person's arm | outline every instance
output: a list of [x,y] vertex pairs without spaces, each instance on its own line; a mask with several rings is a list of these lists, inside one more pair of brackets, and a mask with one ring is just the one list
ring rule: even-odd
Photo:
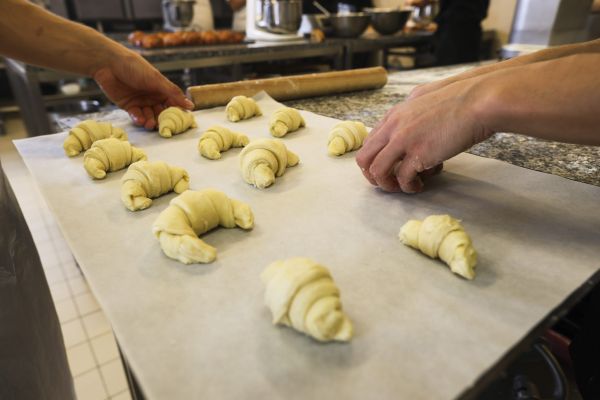
[[24,0],[1,0],[0,5],[0,54],[32,64],[89,76],[95,79],[111,101],[128,112],[136,123],[150,129],[155,127],[157,114],[167,106],[174,105],[190,109],[194,106],[184,95],[180,89],[168,80],[139,55],[90,28],[64,19]]
[[501,62],[473,69],[446,79],[430,83],[417,86],[409,95],[409,99],[413,99],[441,88],[458,81],[475,77],[503,69],[521,66],[538,62],[551,60],[576,54],[587,53],[600,53],[600,39],[592,41],[555,47],[538,51],[533,53],[517,57]]
[[600,77],[597,70],[600,63],[600,53],[585,53],[496,71],[453,83],[412,100],[397,105],[390,110],[384,119],[371,133],[357,156],[357,162],[370,182],[388,191],[419,192],[424,187],[419,175],[430,173],[445,160],[484,140],[495,132],[514,132],[551,140],[581,144],[600,145]]

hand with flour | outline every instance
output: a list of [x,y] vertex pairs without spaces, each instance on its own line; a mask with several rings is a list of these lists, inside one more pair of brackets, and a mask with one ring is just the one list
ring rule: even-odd
[[423,190],[423,177],[440,171],[441,163],[489,137],[495,132],[508,132],[524,134],[544,139],[581,144],[600,145],[600,134],[597,128],[600,124],[600,76],[597,72],[597,66],[600,61],[600,41],[594,41],[585,46],[553,51],[549,55],[497,64],[493,67],[483,67],[482,71],[475,70],[453,78],[419,88],[404,102],[394,106],[371,132],[357,156],[357,162],[369,182],[387,191],[419,192]]

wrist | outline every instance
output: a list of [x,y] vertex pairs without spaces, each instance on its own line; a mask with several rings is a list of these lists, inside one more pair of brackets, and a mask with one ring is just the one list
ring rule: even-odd
[[97,56],[94,62],[89,66],[88,75],[94,78],[97,73],[102,70],[107,69],[111,70],[115,68],[115,64],[127,64],[131,62],[133,58],[139,57],[137,54],[114,41],[103,36],[102,40],[98,42],[98,46],[95,51]]
[[498,87],[489,77],[484,75],[468,79],[470,83],[466,93],[468,113],[472,115],[474,122],[479,128],[473,140],[475,144],[489,138],[493,133],[501,131],[501,104]]

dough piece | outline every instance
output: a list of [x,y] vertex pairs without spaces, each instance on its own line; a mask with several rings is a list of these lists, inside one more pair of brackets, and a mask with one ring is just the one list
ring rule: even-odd
[[285,107],[278,110],[271,116],[269,125],[270,133],[275,137],[283,137],[288,133],[293,132],[305,126],[305,121],[296,109],[288,107]]
[[254,117],[255,116],[260,116],[263,114],[254,99],[244,96],[234,96],[229,102],[226,106],[226,112],[228,120],[232,122],[236,122]]
[[261,274],[261,279],[266,286],[265,302],[273,314],[273,324],[282,324],[293,328],[314,338],[319,341],[349,341],[353,335],[353,327],[351,321],[343,311],[340,299],[340,293],[327,268],[307,258],[294,258],[286,260],[277,261],[269,265]]
[[125,131],[107,122],[97,122],[93,120],[85,120],[70,130],[68,135],[64,142],[63,146],[66,156],[73,157],[90,148],[93,142],[102,139],[113,137],[122,140],[127,140],[128,138]]
[[430,215],[421,222],[417,220],[410,220],[402,226],[399,235],[400,241],[404,244],[417,249],[432,258],[439,258],[450,266],[451,271],[470,280],[475,277],[475,268],[477,259],[477,255],[472,245],[471,240],[460,223],[460,221],[455,219],[448,215]]
[[362,122],[348,121],[344,121],[334,126],[333,130],[329,133],[328,142],[328,153],[331,155],[340,156],[347,152],[356,150],[360,148],[368,134],[367,130]]
[[128,209],[132,211],[142,210],[150,207],[152,203],[151,199],[156,198],[171,191],[178,193],[182,193],[189,188],[189,176],[186,170],[182,168],[170,165],[162,161],[150,162],[146,161],[132,163],[121,180],[121,200]]
[[220,225],[226,228],[233,228],[238,226],[244,229],[251,229],[254,224],[254,216],[249,206],[237,200],[229,198],[222,192],[212,189],[206,189],[201,191],[186,191],[171,201],[169,206],[158,216],[153,226],[153,233],[159,239],[162,249],[167,256],[185,264],[196,263],[208,263],[214,261],[216,257],[216,249],[202,241],[198,236]]
[[258,139],[249,143],[240,153],[240,166],[244,180],[258,188],[262,189],[268,187],[274,183],[275,177],[279,177],[283,175],[287,167],[291,167],[297,165],[299,161],[298,156],[287,149],[281,141],[273,139]]
[[86,151],[83,158],[84,167],[89,175],[95,179],[104,179],[106,176],[106,172],[112,172],[120,170],[128,166],[133,162],[148,159],[143,150],[132,146],[128,141],[124,141],[114,138],[108,138],[96,141],[92,144],[91,148]]
[[201,155],[209,159],[215,160],[221,158],[220,152],[228,150],[233,147],[244,147],[250,142],[247,136],[242,134],[236,133],[224,127],[216,126],[212,126],[205,131],[201,136],[198,145],[198,149]]
[[159,129],[159,133],[161,137],[169,138],[176,134],[180,134],[191,128],[196,128],[197,126],[193,113],[182,109],[178,107],[169,107],[161,112],[158,117]]

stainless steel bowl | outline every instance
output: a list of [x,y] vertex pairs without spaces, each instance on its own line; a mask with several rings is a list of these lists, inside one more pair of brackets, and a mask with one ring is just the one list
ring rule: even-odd
[[417,6],[413,8],[412,18],[415,23],[422,25],[427,25],[431,23],[435,18],[438,15],[440,7],[438,2],[433,2],[426,5],[421,6]]
[[162,0],[163,18],[164,18],[165,26],[177,29],[183,29],[189,27],[192,21],[194,14],[194,5],[197,0]]
[[368,26],[370,21],[370,15],[363,13],[350,13],[346,14],[338,14],[323,18],[323,23],[330,24],[332,28],[334,36],[344,38],[354,38],[362,35]]
[[366,13],[370,15],[371,19],[371,24],[378,33],[382,35],[392,35],[404,28],[405,25],[412,14],[412,10],[382,9],[384,8],[373,8],[371,9],[365,9]]
[[302,19],[302,0],[256,0],[257,11],[256,16],[256,26],[261,29],[271,33],[286,34],[294,34],[299,30]]

